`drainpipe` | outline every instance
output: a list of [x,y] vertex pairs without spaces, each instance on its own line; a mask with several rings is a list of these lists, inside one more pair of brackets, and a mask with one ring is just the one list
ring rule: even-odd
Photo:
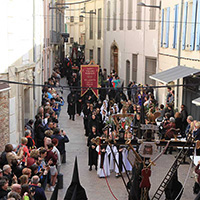
[[35,67],[33,71],[32,70],[33,82],[33,118],[35,115],[36,99],[35,96],[35,76],[36,62],[36,58],[35,43],[35,0],[33,0],[33,62],[35,63]]
[[[181,62],[181,45],[182,31],[182,22],[183,14],[184,0],[182,0],[181,3],[181,11],[180,22],[179,35],[179,39],[178,54],[178,66],[180,66]],[[176,103],[176,107],[178,110],[178,106],[179,100],[178,102],[179,91],[179,87],[177,87]],[[177,79],[177,85],[179,85],[179,79]]]
[[35,88],[35,68],[32,73],[33,81],[33,119],[34,117],[36,112],[35,111],[36,105],[36,101]]

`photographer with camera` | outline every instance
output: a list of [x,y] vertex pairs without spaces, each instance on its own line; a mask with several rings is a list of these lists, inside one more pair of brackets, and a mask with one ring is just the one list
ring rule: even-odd
[[69,138],[67,136],[65,131],[58,129],[60,128],[55,128],[54,131],[54,136],[53,134],[51,138],[54,139],[54,138],[58,139],[58,143],[57,148],[59,150],[61,157],[61,159],[62,163],[66,163],[66,154],[65,147],[65,143],[68,143],[69,142]]

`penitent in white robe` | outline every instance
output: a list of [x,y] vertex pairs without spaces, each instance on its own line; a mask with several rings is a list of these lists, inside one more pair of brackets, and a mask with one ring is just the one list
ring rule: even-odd
[[132,171],[132,166],[129,161],[128,158],[128,151],[129,150],[125,149],[125,164],[127,171]]
[[115,150],[116,146],[112,145],[112,147],[111,147],[113,151],[113,153],[111,151],[110,158],[110,171],[114,171],[115,163],[114,159],[113,154],[114,153],[115,158],[116,156],[115,152],[117,152]]
[[[115,146],[114,151],[115,157],[118,164],[119,164],[119,152],[117,148]],[[125,150],[127,149],[123,148],[122,155],[122,160],[125,166],[126,160]],[[116,163],[115,164],[115,173],[119,173],[119,169]],[[126,172],[125,171],[123,164],[122,167],[122,173]]]
[[[101,154],[98,155],[98,165],[97,174],[101,179],[101,177],[105,177],[106,175],[106,177],[110,176],[110,171],[109,160],[108,156],[111,152],[109,145],[107,145],[106,150],[104,157],[104,159],[103,168],[100,168],[101,160]],[[99,152],[99,145],[96,147],[96,151]]]

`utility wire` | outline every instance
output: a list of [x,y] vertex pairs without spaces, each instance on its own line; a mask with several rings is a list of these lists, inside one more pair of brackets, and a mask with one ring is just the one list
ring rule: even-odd
[[91,1],[93,0],[83,0],[85,1],[72,2],[66,3],[68,2],[62,3],[57,3],[57,5],[72,5],[86,3]]
[[[102,18],[94,17],[94,16],[91,18],[95,19],[99,19],[103,21],[104,20],[109,20],[113,21],[111,20],[121,21],[125,21],[142,22],[149,22],[147,23],[151,22],[160,23],[163,21],[159,20],[152,20],[148,19],[140,20],[132,18],[133,19],[124,19],[116,18],[100,17]],[[59,16],[55,17],[57,16],[47,15],[32,15],[32,17],[50,17],[52,20],[52,18],[56,19],[54,18],[59,18]],[[176,23],[180,23],[193,24],[200,24],[200,20],[199,22],[186,21],[188,22],[181,21],[183,22],[179,21],[176,21]],[[164,23],[168,22],[169,23],[173,23],[174,25],[175,21],[171,20],[170,21],[164,20],[163,20]],[[84,16],[84,18],[89,19],[91,19],[90,16]],[[70,15],[73,16],[75,18],[79,19],[80,16],[76,16]],[[64,18],[70,18],[70,16],[64,16]],[[12,17],[17,17],[22,18],[22,16],[14,16]],[[80,22],[78,21],[74,22],[72,22],[70,23],[75,23]],[[86,13],[82,13],[80,12],[81,15],[83,15]],[[71,22],[69,20],[68,22],[65,23],[69,23]],[[28,17],[24,17],[25,20]],[[88,12],[87,14],[89,14]]]
[[[112,89],[110,90],[120,89],[126,90],[124,89],[132,89],[129,87],[116,88],[110,87],[86,87],[76,86],[72,86],[64,85],[56,86],[41,84],[36,84],[20,82],[4,80],[0,80],[0,82],[11,84],[22,85],[37,87],[48,87],[64,89],[82,90],[89,89],[98,89],[107,90]],[[199,86],[200,84],[181,84],[177,85],[177,84],[175,85],[168,85],[152,86],[138,86],[139,89],[146,89],[150,87],[154,89],[159,88],[165,88],[169,87],[169,86],[173,88],[174,87],[189,87],[194,86],[192,87]]]

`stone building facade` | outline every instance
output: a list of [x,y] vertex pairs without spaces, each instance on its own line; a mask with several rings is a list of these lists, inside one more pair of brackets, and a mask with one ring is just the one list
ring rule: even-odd
[[4,149],[4,144],[8,143],[10,141],[9,126],[9,93],[10,87],[6,84],[0,84],[0,117],[0,139],[0,151],[1,153]]

